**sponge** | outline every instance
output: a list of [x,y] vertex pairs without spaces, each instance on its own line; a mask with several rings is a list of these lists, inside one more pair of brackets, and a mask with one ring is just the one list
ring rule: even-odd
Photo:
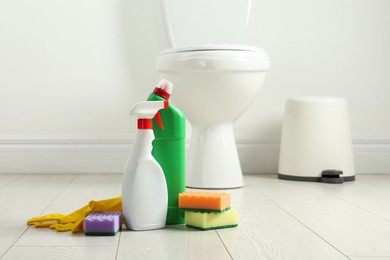
[[236,227],[238,224],[238,212],[235,210],[226,210],[225,212],[217,213],[196,212],[192,212],[186,211],[186,225],[189,227],[201,230],[221,229],[226,228]]
[[180,194],[179,195],[179,207],[183,210],[189,211],[206,212],[222,212],[230,209],[230,193],[214,192],[185,192]]
[[114,236],[120,231],[122,221],[121,212],[92,212],[85,218],[84,223],[84,227],[85,235],[90,236]]

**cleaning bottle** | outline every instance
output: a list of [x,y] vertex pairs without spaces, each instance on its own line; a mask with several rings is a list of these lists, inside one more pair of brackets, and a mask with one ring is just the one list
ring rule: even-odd
[[[162,168],[152,155],[152,144],[154,137],[152,126],[152,118],[157,114],[159,110],[168,107],[168,101],[154,101],[152,102],[145,101],[135,104],[130,113],[138,116],[138,129],[132,151],[126,165],[123,177],[122,192],[122,209],[127,229],[136,230],[147,230],[163,228],[165,227],[167,212],[168,198],[166,180]],[[158,120],[161,126],[161,121]]]
[[[171,104],[169,104],[168,108],[160,111],[161,118],[164,123],[164,129],[160,128],[155,117],[153,120],[153,129],[155,137],[152,153],[154,157],[161,166],[164,172],[167,183],[168,193],[168,211],[166,224],[184,224],[185,220],[184,216],[184,212],[180,211],[178,204],[178,195],[183,192],[185,192],[185,148],[186,126],[186,119],[183,113],[177,108]],[[149,101],[168,101],[173,88],[172,82],[162,79],[148,98]]]

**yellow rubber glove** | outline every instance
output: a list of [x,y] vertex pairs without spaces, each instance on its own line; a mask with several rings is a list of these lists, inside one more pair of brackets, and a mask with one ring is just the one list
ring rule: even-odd
[[80,231],[83,231],[83,222],[85,218],[87,215],[85,217],[81,217],[74,222],[66,223],[51,224],[50,228],[55,229],[60,232],[70,231],[73,233]]
[[31,219],[27,221],[27,224],[32,225],[33,225],[38,228],[51,226],[51,225],[59,222],[61,218],[65,217],[65,215],[63,214],[53,213],[55,214],[51,214],[44,216],[31,218]]
[[85,206],[68,215],[58,214],[51,214],[44,216],[32,218],[26,222],[30,225],[34,224],[35,227],[49,227],[56,230],[61,232],[66,231],[76,232],[83,230],[83,224],[84,220],[92,211],[99,212],[115,212],[119,211],[122,212],[122,205],[121,196],[115,198],[97,201],[91,201]]
[[91,211],[91,210],[87,204],[86,206],[85,206],[66,216],[65,216],[59,220],[59,223],[51,225],[50,228],[55,229],[58,231],[62,232],[67,231],[76,232],[82,229],[83,225],[83,220],[88,216]]
[[115,198],[97,201],[90,201],[88,205],[91,210],[95,212],[122,212],[122,207],[121,196]]

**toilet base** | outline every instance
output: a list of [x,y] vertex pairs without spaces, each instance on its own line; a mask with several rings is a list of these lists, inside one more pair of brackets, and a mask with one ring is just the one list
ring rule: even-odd
[[244,183],[236,145],[232,122],[219,125],[201,127],[193,126],[193,130],[187,159],[186,178],[186,187],[205,189],[226,189],[243,187]]

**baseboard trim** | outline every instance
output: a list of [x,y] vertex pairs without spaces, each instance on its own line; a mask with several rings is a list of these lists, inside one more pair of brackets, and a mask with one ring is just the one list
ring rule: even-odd
[[[133,139],[128,136],[113,136],[28,136],[30,137],[0,136],[0,174],[25,173],[58,174],[96,174],[121,173],[131,150]],[[259,173],[269,173],[276,174],[278,170],[278,165],[280,145],[280,139],[273,137],[266,137],[261,139],[236,138],[237,145],[243,172],[252,174]],[[353,140],[356,173],[371,173],[390,174],[390,137],[365,136],[361,137],[357,136]]]

